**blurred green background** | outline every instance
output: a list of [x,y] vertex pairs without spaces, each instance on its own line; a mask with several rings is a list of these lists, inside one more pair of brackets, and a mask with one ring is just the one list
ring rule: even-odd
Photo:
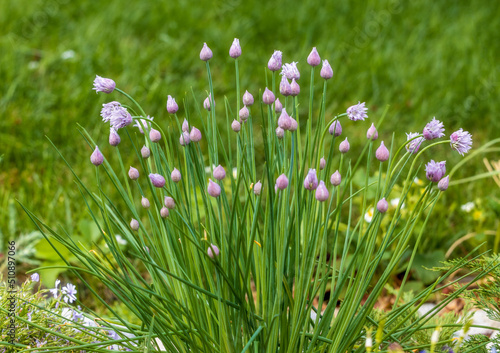
[[[91,179],[93,171],[88,162],[90,151],[77,131],[78,122],[98,141],[106,143],[109,131],[100,121],[99,113],[102,103],[123,98],[118,95],[95,94],[91,89],[95,74],[115,79],[117,86],[132,94],[158,122],[169,117],[164,107],[168,93],[180,101],[192,89],[203,99],[208,88],[204,63],[199,60],[199,50],[206,41],[215,54],[211,64],[216,96],[226,95],[234,103],[234,65],[227,53],[234,37],[239,37],[243,52],[240,62],[243,90],[247,89],[255,95],[265,86],[265,66],[274,49],[283,50],[285,62],[298,61],[302,76],[302,94],[307,96],[309,72],[305,59],[314,45],[323,59],[328,59],[334,70],[334,78],[329,82],[327,114],[335,114],[360,101],[367,101],[370,117],[377,121],[385,105],[390,105],[389,115],[380,131],[381,138],[389,140],[394,132],[399,143],[405,140],[405,132],[418,131],[434,116],[445,123],[447,134],[461,127],[472,132],[475,147],[500,135],[499,101],[500,51],[500,2],[438,1],[333,1],[325,2],[293,0],[266,2],[236,0],[218,1],[140,1],[5,0],[1,2],[0,23],[2,30],[0,41],[0,208],[0,235],[4,242],[29,232],[35,228],[14,200],[18,200],[53,225],[62,225],[72,234],[94,239],[97,231],[92,227],[71,175],[45,137],[50,137],[84,180]],[[498,188],[490,178],[451,188],[429,229],[437,236],[430,238],[428,248],[445,252],[459,238],[470,232],[477,232],[462,250],[483,241],[493,244],[491,233],[498,229]],[[467,177],[486,171],[480,156],[465,167],[456,177]],[[428,157],[447,160],[450,168],[462,158],[444,147]],[[345,131],[361,143],[370,121]],[[469,212],[460,209],[460,205],[473,201],[476,208]],[[486,157],[500,160],[498,152]]]

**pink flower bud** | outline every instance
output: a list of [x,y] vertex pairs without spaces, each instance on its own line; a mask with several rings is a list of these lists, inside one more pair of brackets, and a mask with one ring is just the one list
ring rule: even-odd
[[104,160],[104,158],[98,147],[99,146],[96,146],[94,151],[91,155],[90,160],[93,165],[98,166],[102,164]]
[[239,39],[235,38],[230,48],[229,53],[230,57],[234,58],[235,59],[241,56],[242,52],[241,47],[239,41]]
[[291,126],[291,122],[290,117],[287,113],[285,108],[284,110],[284,107],[279,118],[278,119],[278,125],[281,129],[285,130],[289,130]]
[[346,139],[342,142],[340,143],[339,147],[339,151],[342,153],[347,153],[349,151],[350,147],[350,145],[348,141],[347,136]]
[[240,109],[239,114],[240,119],[245,123],[249,116],[249,111],[247,107],[245,105],[244,107]]
[[438,189],[441,191],[446,191],[449,185],[449,176],[447,176],[443,178],[438,182]]
[[304,180],[304,188],[308,190],[315,190],[318,186],[318,180],[317,176],[316,171],[315,169],[309,169],[308,173]]
[[342,132],[342,129],[340,121],[337,120],[337,121],[332,122],[329,128],[329,132],[330,134],[335,136],[336,137],[340,136]]
[[164,205],[169,209],[174,209],[175,207],[175,202],[173,198],[168,196],[165,196],[164,201]]
[[159,142],[161,139],[161,134],[158,130],[154,129],[151,129],[149,135],[152,142]]
[[253,190],[254,194],[258,196],[259,195],[261,194],[262,186],[262,182],[261,184],[260,180],[254,185]]
[[158,188],[163,188],[161,187],[165,186],[165,181],[164,177],[159,174],[154,174],[152,173],[148,175],[153,185]]
[[323,170],[324,169],[326,165],[326,161],[324,157],[323,156],[320,160],[320,170]]
[[169,215],[169,209],[166,207],[162,207],[160,211],[160,214],[162,218],[167,218]]
[[213,259],[214,258],[219,256],[220,252],[219,248],[216,245],[212,244],[208,247],[207,252],[208,256]]
[[107,94],[111,93],[115,89],[116,85],[114,81],[112,79],[100,77],[101,76],[96,75],[96,77],[93,83],[94,88],[92,89],[96,91],[96,93],[101,92],[107,93]]
[[239,132],[241,129],[241,125],[237,120],[233,120],[232,124],[231,125],[232,130],[236,132]]
[[292,79],[292,81],[290,85],[291,87],[291,95],[293,96],[297,96],[300,92],[300,88],[299,84],[294,80],[296,79]]
[[176,168],[174,166],[174,170],[171,173],[171,180],[176,183],[180,181],[181,179],[181,175],[180,171]]
[[298,127],[298,123],[297,122],[294,118],[290,117],[290,120],[291,124],[289,130],[290,131],[296,131]]
[[289,182],[288,179],[285,174],[282,174],[277,178],[276,183],[277,188],[281,190],[285,189],[288,185]]
[[387,200],[384,198],[382,198],[382,199],[378,201],[377,206],[377,210],[381,213],[385,213],[388,209],[389,206]]
[[338,170],[336,172],[331,175],[330,181],[332,185],[337,186],[341,184],[341,176]]
[[141,203],[142,207],[147,209],[148,208],[150,207],[150,203],[148,199],[146,197],[142,196]]
[[278,126],[276,129],[276,135],[278,139],[282,139],[284,136],[284,130]]
[[215,198],[216,198],[220,195],[221,191],[221,187],[216,183],[209,179],[209,184],[207,188],[207,191],[209,195]]
[[315,46],[313,48],[307,59],[307,63],[312,66],[314,67],[319,65],[321,62],[321,60],[318,52]]
[[137,180],[139,177],[139,171],[135,168],[131,166],[128,173],[130,179],[133,180]]
[[274,51],[274,52],[268,63],[268,66],[269,70],[274,71],[278,71],[281,69],[282,65],[282,52],[280,51]]
[[190,136],[188,132],[182,132],[180,137],[179,139],[179,143],[182,145],[180,146],[185,146],[189,144],[190,142]]
[[253,105],[254,101],[253,95],[249,93],[247,89],[245,93],[244,93],[242,101],[245,106],[249,106]]
[[220,165],[216,167],[213,172],[213,176],[216,180],[220,180],[219,181],[224,179],[226,175],[224,168]]
[[114,128],[110,128],[109,143],[112,146],[116,146],[121,142],[121,138],[120,137]]
[[213,55],[211,50],[207,45],[205,42],[202,49],[200,52],[200,59],[203,61],[207,61],[211,59]]
[[175,98],[172,98],[169,94],[168,96],[166,108],[168,113],[173,114],[175,114],[178,110],[179,108],[175,100]]
[[371,127],[367,130],[367,139],[376,140],[378,137],[378,132],[373,123],[372,123]]
[[149,158],[150,154],[150,151],[148,147],[144,146],[141,149],[141,154],[143,159]]
[[190,134],[190,140],[194,142],[198,142],[202,139],[202,135],[200,130],[195,127],[192,127]]
[[275,101],[275,96],[273,92],[271,91],[266,87],[264,92],[263,95],[263,100],[264,104],[270,105],[271,104]]
[[322,68],[320,72],[320,76],[326,80],[327,80],[333,77],[333,71],[328,61],[329,60],[323,60],[323,63]]
[[286,76],[283,75],[280,84],[280,93],[285,96],[289,96],[292,92],[292,88],[286,77]]
[[283,106],[278,97],[275,101],[275,112],[277,113],[281,113],[283,108]]
[[320,180],[319,185],[316,190],[315,195],[316,199],[321,202],[323,202],[327,200],[329,196],[329,194],[328,190],[325,185],[324,181]]
[[181,126],[182,133],[183,132],[188,132],[189,130],[189,124],[187,120],[185,118]]
[[130,226],[132,230],[136,231],[138,230],[140,225],[139,226],[139,222],[135,219],[132,219],[130,222]]
[[379,161],[383,162],[388,160],[389,158],[389,151],[385,146],[383,141],[381,141],[381,143],[379,147],[376,151],[376,157]]

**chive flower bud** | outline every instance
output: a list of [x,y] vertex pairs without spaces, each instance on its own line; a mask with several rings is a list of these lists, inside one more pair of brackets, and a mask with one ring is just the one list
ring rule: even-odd
[[185,118],[181,126],[182,133],[183,132],[188,132],[189,130],[189,124],[187,120]]
[[210,60],[213,56],[213,54],[211,50],[207,45],[205,42],[202,49],[200,52],[200,58],[202,61],[206,61]]
[[[211,111],[211,100],[212,102],[211,94],[209,94],[209,96],[205,99],[203,104],[204,108],[208,111]],[[214,108],[215,106],[215,100],[214,102]]]
[[307,63],[312,66],[314,67],[319,65],[321,63],[321,59],[317,50],[316,47],[313,47],[313,48],[307,59]]
[[296,79],[292,79],[292,81],[290,85],[291,87],[291,95],[293,96],[297,96],[300,92],[300,88],[299,84],[294,80]]
[[289,130],[291,126],[290,116],[287,113],[285,108],[284,107],[279,118],[278,119],[278,125],[281,129],[285,130]]
[[176,183],[180,181],[181,179],[181,175],[180,171],[176,168],[174,166],[174,170],[171,173],[171,180]]
[[275,101],[275,96],[273,92],[271,91],[266,87],[262,97],[264,104],[270,105],[271,104]]
[[180,136],[179,141],[180,145],[183,146],[188,145],[190,142],[190,134],[187,132],[182,132]]
[[213,259],[214,257],[218,257],[220,253],[220,251],[218,247],[216,245],[212,244],[208,247],[207,252],[208,256]]
[[282,174],[277,178],[276,183],[277,188],[281,190],[285,189],[288,185],[289,182],[288,179],[285,174]]
[[304,188],[308,190],[315,190],[318,186],[318,180],[317,176],[316,171],[315,169],[309,169],[308,173],[305,178],[304,181]]
[[261,194],[262,186],[262,184],[260,180],[254,185],[253,190],[254,194],[258,196],[259,195]]
[[128,173],[130,179],[133,180],[137,180],[139,177],[139,171],[135,168],[131,166]]
[[165,196],[164,201],[164,205],[169,209],[174,209],[175,207],[175,202],[173,198],[168,196]]
[[389,151],[385,146],[383,141],[381,141],[381,143],[377,150],[376,151],[376,155],[375,153],[377,160],[379,160],[381,162],[387,161],[389,158]]
[[333,77],[333,71],[328,61],[329,60],[323,60],[322,64],[322,68],[320,72],[320,75],[323,79],[327,80]]
[[350,145],[348,141],[347,136],[346,139],[340,143],[339,147],[339,151],[342,153],[347,153],[349,151],[350,147]]
[[446,191],[449,185],[449,176],[447,176],[443,178],[438,182],[438,189],[441,191]]
[[179,109],[178,105],[175,100],[176,99],[171,97],[173,96],[168,95],[167,103],[166,108],[168,113],[171,114],[175,114],[178,110]]
[[239,39],[235,38],[230,48],[229,53],[230,57],[235,59],[241,56],[242,52],[241,47],[239,41]]
[[286,77],[287,76],[282,76],[282,78],[280,84],[280,93],[285,96],[287,96],[291,95],[292,91],[292,88]]
[[336,172],[331,175],[330,181],[332,185],[336,186],[340,185],[341,181],[341,175],[338,170]]
[[145,159],[149,158],[150,154],[150,151],[148,147],[144,146],[141,149],[141,154],[144,159]]
[[165,186],[165,178],[159,174],[155,174],[151,173],[150,175],[149,173],[149,177],[151,181],[151,182],[154,186],[158,188],[163,188],[161,187]]
[[268,66],[269,70],[274,71],[278,71],[281,69],[282,65],[282,52],[277,50],[276,49],[272,55],[269,61],[268,62]]
[[275,101],[275,112],[277,113],[281,113],[281,112],[283,108],[283,106],[278,97]]
[[233,120],[232,124],[231,125],[232,130],[236,132],[239,132],[241,130],[241,126],[240,122],[236,121],[238,120]]
[[291,122],[290,126],[289,131],[296,131],[298,127],[298,123],[294,118],[290,117],[290,122]]
[[240,109],[239,114],[240,119],[245,123],[249,116],[249,111],[247,107],[245,105],[244,107]]
[[90,160],[93,165],[98,166],[102,164],[104,160],[104,158],[97,145],[95,148],[95,149],[91,155]]
[[446,172],[446,161],[436,162],[432,159],[426,166],[425,170],[427,179],[431,181],[432,182],[437,182],[443,177]]
[[112,146],[116,146],[121,142],[121,138],[120,137],[116,131],[112,126],[110,129],[109,142],[109,144]]
[[132,230],[136,231],[138,230],[140,225],[139,226],[139,222],[135,219],[132,219],[130,222],[130,226]]
[[368,130],[367,131],[367,139],[376,140],[378,137],[378,132],[373,123],[372,124]]
[[100,77],[100,76],[96,75],[96,77],[93,82],[94,88],[92,89],[96,91],[96,93],[101,92],[107,93],[107,94],[111,93],[115,89],[116,85],[114,81],[112,79]]
[[336,120],[337,121],[332,122],[329,128],[329,132],[330,134],[335,136],[336,137],[340,136],[342,133],[342,129],[340,121]]
[[426,125],[423,130],[423,137],[427,140],[431,140],[445,136],[444,131],[445,131],[443,123],[433,117],[433,120],[427,124]]
[[160,211],[160,216],[163,218],[167,218],[169,215],[169,209],[166,207],[162,207]]
[[320,164],[319,166],[320,170],[323,170],[326,166],[326,161],[324,157],[323,156],[320,160]]
[[202,139],[202,135],[200,130],[195,127],[192,127],[191,131],[189,137],[190,135],[190,140],[194,142],[198,142]]
[[152,142],[159,142],[161,139],[161,134],[158,130],[154,129],[151,129],[149,135],[150,138]]
[[378,201],[377,206],[377,210],[381,213],[385,213],[388,209],[389,205],[386,199],[384,198],[382,198],[382,199]]
[[327,200],[329,196],[329,194],[328,189],[327,189],[323,180],[322,179],[319,183],[319,185],[316,190],[315,195],[316,199],[321,202],[323,202]]
[[276,135],[278,139],[282,139],[284,136],[284,130],[278,126],[275,131],[276,131]]
[[248,92],[248,90],[246,90],[243,96],[243,100],[242,98],[243,103],[245,106],[249,106],[253,105],[254,101],[253,95]]
[[219,181],[224,179],[226,175],[226,173],[223,167],[219,164],[220,165],[216,167],[213,172],[213,176],[216,180],[220,180]]
[[221,191],[221,187],[216,183],[209,179],[209,184],[207,188],[207,191],[209,195],[215,198],[216,198],[220,195]]
[[147,209],[148,208],[150,207],[150,203],[148,199],[146,197],[142,196],[141,203],[142,207]]

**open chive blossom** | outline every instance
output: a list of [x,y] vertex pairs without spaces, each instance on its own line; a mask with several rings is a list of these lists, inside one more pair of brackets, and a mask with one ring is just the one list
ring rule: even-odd
[[94,151],[91,155],[90,159],[92,164],[93,164],[96,166],[98,166],[102,164],[104,160],[104,158],[98,147],[99,146],[96,146]]
[[450,136],[451,143],[450,144],[451,148],[456,151],[463,156],[466,153],[471,149],[472,143],[472,136],[469,132],[465,131],[461,128],[460,130],[453,132]]
[[319,185],[316,190],[315,195],[315,197],[318,201],[323,202],[327,200],[329,196],[329,194],[328,189],[327,189],[323,180],[322,179],[319,183]]
[[319,65],[321,63],[321,59],[317,50],[316,47],[313,47],[313,48],[307,59],[307,63],[312,66],[314,67]]
[[114,81],[112,79],[100,77],[101,76],[96,75],[96,79],[95,77],[93,84],[94,86],[93,90],[95,90],[97,94],[99,92],[103,92],[108,94],[114,91],[116,85]]
[[242,52],[241,47],[239,41],[239,39],[235,38],[229,50],[229,53],[230,57],[235,59],[241,56]]
[[322,64],[322,68],[320,72],[320,75],[323,79],[327,80],[333,77],[333,71],[328,61],[329,60],[323,60]]
[[426,178],[432,182],[438,182],[443,177],[446,172],[446,161],[436,162],[432,160],[426,165],[425,169],[426,173]]
[[315,169],[309,169],[309,171],[307,175],[304,180],[304,188],[308,190],[315,190],[318,186],[318,180],[317,176],[316,171]]
[[416,154],[418,151],[422,142],[424,141],[424,137],[418,137],[420,134],[416,132],[414,133],[407,133],[407,141],[413,140],[406,145],[406,150],[412,154]]
[[103,107],[100,114],[104,122],[110,122],[111,127],[117,130],[126,126],[132,123],[132,117],[127,110],[127,109],[122,106],[119,102],[114,101],[112,102],[103,104]]
[[205,42],[200,52],[200,58],[202,61],[206,61],[210,60],[213,56],[213,54],[211,50]]
[[175,114],[178,110],[179,109],[178,105],[175,100],[176,99],[171,97],[173,96],[168,95],[168,97],[166,107],[168,113],[171,114]]
[[282,52],[277,50],[275,50],[268,62],[268,66],[269,70],[274,71],[279,71],[282,67]]
[[329,133],[334,136],[337,137],[341,135],[342,133],[342,128],[341,123],[337,120],[333,122],[332,122],[329,128]]
[[426,125],[423,130],[423,137],[427,140],[431,140],[445,136],[444,131],[445,131],[444,126],[445,125],[434,117],[432,121],[427,124]]
[[[139,119],[138,121],[137,119],[134,125],[134,126],[138,128],[140,133],[143,134],[144,134],[144,127],[148,132],[151,128],[151,122],[145,119]],[[147,116],[147,119],[152,120],[154,120],[154,117]]]
[[287,63],[282,66],[282,70],[281,75],[286,77],[289,80],[296,79],[294,80],[299,80],[300,78],[300,73],[297,67],[297,62],[293,62],[291,63]]
[[349,119],[353,121],[364,121],[368,116],[366,113],[368,109],[368,108],[365,107],[365,102],[362,103],[358,102],[358,104],[352,106],[347,109],[347,114]]
[[151,173],[150,175],[149,173],[149,177],[151,181],[151,182],[154,186],[158,188],[163,188],[161,187],[165,186],[165,178],[159,174],[157,174]]

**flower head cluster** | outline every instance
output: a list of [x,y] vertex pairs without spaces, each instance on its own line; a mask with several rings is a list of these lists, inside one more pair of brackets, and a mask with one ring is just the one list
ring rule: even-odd
[[437,121],[434,116],[433,120],[426,125],[423,130],[423,135],[426,140],[432,140],[434,139],[443,137],[445,129],[444,128],[444,124],[438,120]]
[[365,107],[365,102],[362,103],[358,102],[358,104],[352,106],[347,109],[347,114],[349,119],[353,121],[360,121],[358,120],[364,121],[368,116],[366,113],[368,109],[368,108]]
[[427,179],[431,181],[432,182],[438,182],[445,175],[446,171],[446,161],[436,162],[432,159],[426,166],[425,170]]
[[451,142],[450,144],[452,149],[456,150],[457,152],[463,156],[466,153],[471,149],[472,143],[472,136],[469,132],[465,131],[461,128],[460,130],[453,132],[450,137]]
[[300,79],[300,73],[297,67],[297,62],[294,62],[290,63],[286,63],[283,65],[281,75],[286,77],[289,80],[295,79],[296,80]]
[[406,150],[412,154],[416,154],[418,151],[422,142],[424,141],[424,137],[419,137],[420,133],[414,132],[416,133],[407,133],[407,141],[411,141],[406,145]]
[[122,106],[119,102],[114,101],[109,103],[103,104],[103,108],[101,110],[101,115],[103,122],[110,122],[111,127],[117,130],[126,126],[132,123],[132,118],[127,109]]

